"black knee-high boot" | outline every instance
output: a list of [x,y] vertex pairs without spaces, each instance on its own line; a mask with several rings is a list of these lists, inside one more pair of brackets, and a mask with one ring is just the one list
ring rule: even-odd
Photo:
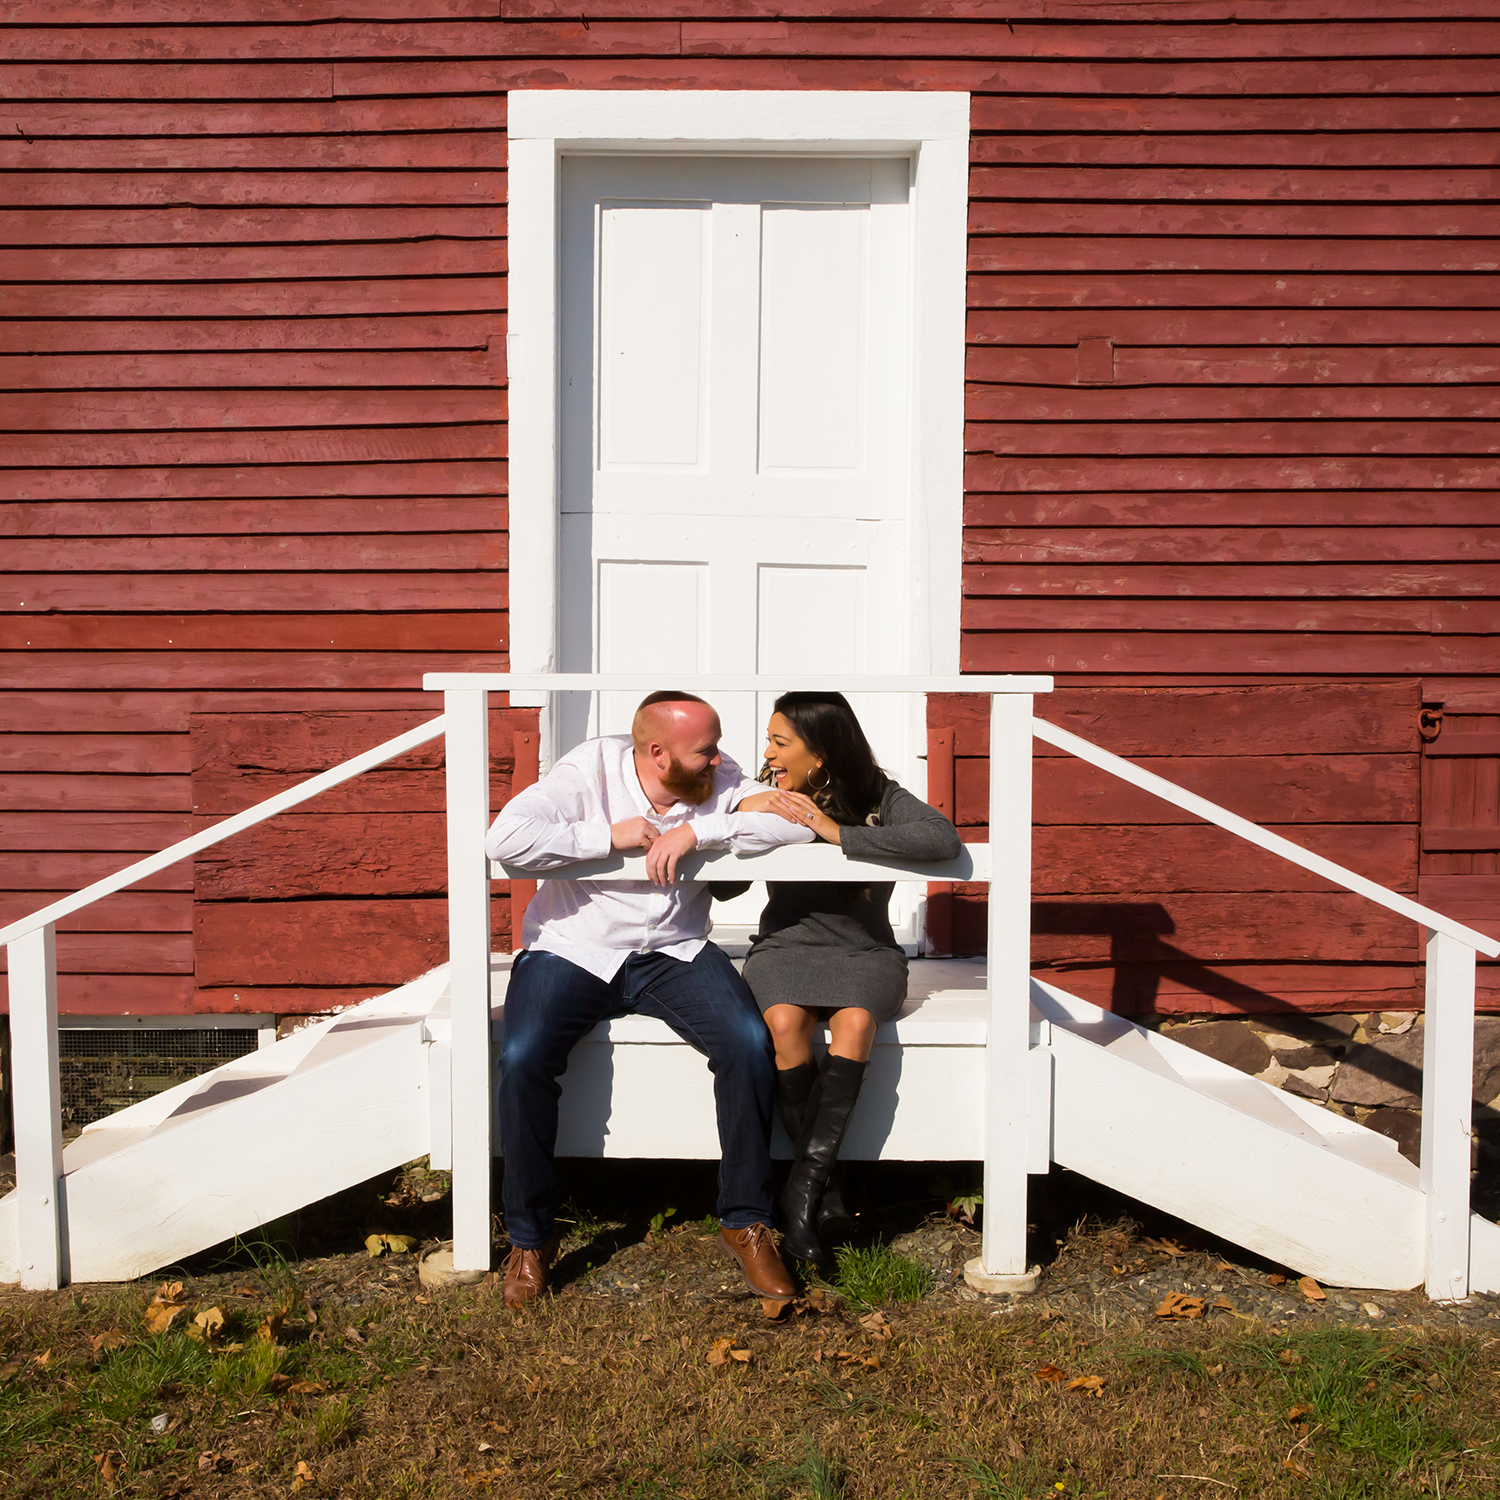
[[778,1068],[776,1072],[777,1103],[785,1129],[793,1147],[794,1160],[806,1129],[808,1108],[818,1080],[818,1069],[816,1063],[811,1062],[787,1069]]
[[823,1069],[794,1164],[782,1198],[785,1228],[782,1250],[800,1261],[819,1263],[828,1257],[817,1231],[817,1217],[866,1069],[865,1063],[830,1055]]

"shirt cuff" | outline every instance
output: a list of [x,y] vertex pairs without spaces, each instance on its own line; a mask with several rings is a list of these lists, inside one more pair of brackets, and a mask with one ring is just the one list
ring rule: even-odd
[[708,813],[692,819],[688,825],[694,833],[700,848],[717,847],[728,847],[731,835],[731,828],[729,815],[721,813]]
[[610,825],[604,824],[585,823],[578,825],[578,838],[579,850],[577,856],[579,860],[604,858],[609,855],[612,849],[612,838]]

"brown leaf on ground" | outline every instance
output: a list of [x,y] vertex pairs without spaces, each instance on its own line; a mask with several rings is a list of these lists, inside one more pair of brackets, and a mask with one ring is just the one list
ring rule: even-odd
[[183,1477],[171,1482],[162,1493],[162,1500],[183,1500],[187,1496],[191,1494],[193,1486],[191,1477]]
[[834,1306],[836,1299],[833,1294],[823,1288],[816,1287],[807,1291],[805,1300],[808,1306],[817,1311],[828,1311]]
[[1309,1478],[1307,1469],[1289,1455],[1283,1461],[1283,1467],[1299,1478]]
[[1070,1391],[1084,1391],[1095,1397],[1102,1397],[1104,1382],[1103,1377],[1096,1375],[1078,1377],[1068,1382],[1065,1388]]
[[300,1491],[303,1487],[312,1482],[314,1476],[310,1467],[305,1461],[299,1461],[296,1466],[293,1482],[291,1488],[294,1493]]
[[52,1353],[50,1348],[32,1358],[33,1365],[39,1368],[44,1368],[50,1364]]
[[893,1331],[880,1311],[874,1311],[858,1320],[861,1328],[872,1337],[881,1341],[890,1341],[893,1337]]
[[92,1350],[96,1358],[104,1353],[113,1351],[121,1347],[126,1341],[126,1336],[117,1328],[112,1328],[94,1336],[90,1340]]
[[1268,1274],[1266,1278],[1267,1285],[1278,1286],[1284,1285],[1287,1279],[1283,1274],[1273,1272]]
[[708,1364],[717,1366],[727,1364],[729,1356],[729,1351],[735,1343],[734,1337],[718,1337],[713,1340],[713,1345],[706,1357]]
[[784,1320],[793,1306],[794,1299],[786,1299],[766,1298],[761,1301],[762,1314],[767,1320],[775,1322]]
[[1175,1259],[1184,1257],[1190,1253],[1174,1240],[1148,1238],[1142,1241],[1143,1245],[1149,1250]]
[[1326,1300],[1326,1293],[1311,1276],[1302,1276],[1297,1283],[1299,1289],[1308,1300],[1321,1301]]
[[343,1333],[343,1337],[350,1342],[357,1345],[362,1345],[366,1343],[366,1339],[352,1326],[348,1326]]
[[115,1450],[106,1450],[92,1455],[102,1480],[108,1486],[113,1487],[123,1461],[122,1456]]
[[233,1467],[233,1459],[223,1453],[210,1451],[201,1453],[197,1461],[200,1473],[228,1473]]
[[728,1352],[731,1359],[735,1361],[748,1364],[752,1361],[752,1351],[746,1348],[731,1348]]
[[148,1332],[154,1335],[165,1332],[175,1318],[185,1307],[188,1300],[183,1294],[183,1283],[178,1282],[162,1283],[145,1312],[145,1320]]
[[1288,1409],[1285,1419],[1290,1423],[1296,1423],[1313,1414],[1314,1409],[1309,1405],[1297,1404]]
[[0,1385],[7,1384],[21,1369],[19,1362],[11,1361],[0,1367]]
[[239,1285],[231,1289],[234,1295],[250,1298],[258,1298],[261,1294],[257,1289],[246,1285]]
[[1278,1362],[1285,1366],[1295,1366],[1302,1364],[1302,1355],[1290,1349],[1283,1349],[1277,1354]]
[[416,1249],[419,1242],[415,1236],[385,1233],[377,1233],[367,1236],[364,1242],[369,1258],[375,1258],[410,1253]]
[[225,1325],[225,1318],[221,1308],[216,1306],[200,1312],[194,1317],[192,1325],[187,1329],[188,1336],[197,1341],[211,1343],[221,1335]]
[[1204,1310],[1204,1302],[1201,1298],[1178,1292],[1168,1292],[1153,1314],[1159,1318],[1194,1319],[1202,1317]]
[[1054,1365],[1048,1364],[1035,1369],[1033,1373],[1035,1378],[1040,1381],[1055,1382],[1064,1380],[1064,1372]]
[[1214,1309],[1234,1313],[1238,1311],[1234,1304],[1228,1298],[1221,1295],[1215,1299],[1211,1305]]
[[879,1354],[863,1354],[845,1351],[841,1352],[837,1356],[839,1363],[875,1370],[880,1368]]

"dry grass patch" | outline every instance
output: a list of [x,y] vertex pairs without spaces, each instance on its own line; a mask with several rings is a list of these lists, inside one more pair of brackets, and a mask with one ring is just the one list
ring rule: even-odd
[[[1224,1316],[1181,1322],[1062,1316],[1043,1308],[888,1302],[876,1309],[825,1296],[770,1322],[759,1303],[737,1298],[620,1300],[570,1293],[514,1316],[491,1287],[427,1296],[405,1260],[397,1282],[368,1280],[348,1302],[289,1307],[289,1279],[239,1273],[187,1283],[184,1310],[162,1333],[147,1332],[145,1314],[154,1286],[6,1298],[0,1304],[0,1492],[9,1497],[105,1494],[153,1497],[501,1497],[620,1496],[632,1500],[813,1497],[1147,1500],[1235,1496],[1287,1500],[1385,1500],[1399,1496],[1491,1497],[1500,1492],[1498,1340],[1483,1335],[1332,1328],[1280,1333]],[[190,1337],[195,1313],[219,1307],[224,1323],[209,1338]],[[691,1253],[681,1234],[670,1255]]]

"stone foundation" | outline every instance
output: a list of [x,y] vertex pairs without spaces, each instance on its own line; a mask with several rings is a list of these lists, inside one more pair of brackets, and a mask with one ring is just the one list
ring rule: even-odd
[[[1188,1019],[1178,1016],[1137,1017],[1139,1023],[1273,1085],[1312,1100],[1394,1139],[1404,1155],[1415,1162],[1419,1156],[1424,1017],[1414,1012],[1371,1012],[1367,1013]],[[1500,1160],[1500,1016],[1480,1016],[1475,1023],[1474,1120],[1477,1167],[1481,1153],[1491,1168]]]

